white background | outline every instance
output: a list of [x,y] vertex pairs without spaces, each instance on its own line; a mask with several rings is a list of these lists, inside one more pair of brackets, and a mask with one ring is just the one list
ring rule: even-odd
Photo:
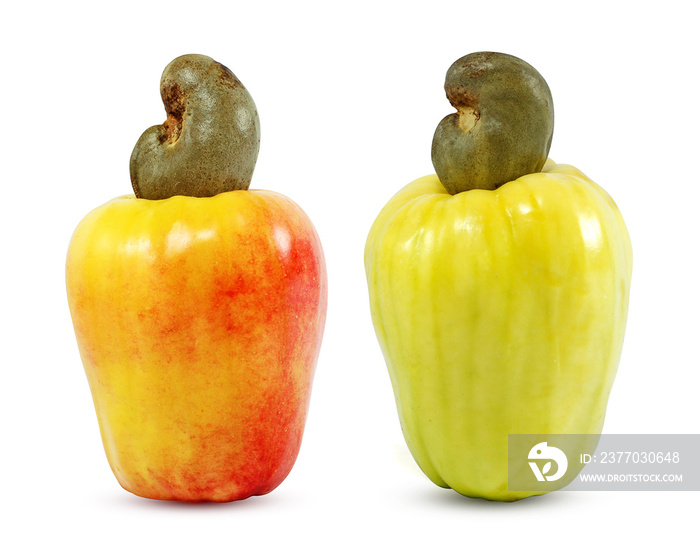
[[[442,89],[445,70],[458,56],[487,49],[515,54],[535,66],[548,81],[555,99],[556,123],[551,158],[577,166],[610,192],[623,212],[633,241],[635,262],[627,338],[605,425],[605,433],[699,433],[700,429],[698,334],[698,152],[697,63],[699,48],[689,2],[438,2],[209,2],[29,2],[3,9],[1,40],[2,268],[2,408],[1,497],[13,507],[3,513],[0,544],[15,547],[71,542],[71,546],[130,547],[240,546],[269,547],[292,543],[313,547],[461,545],[540,546],[544,543],[587,544],[591,546],[672,546],[697,526],[697,494],[690,492],[562,492],[509,504],[472,500],[435,486],[417,469],[403,442],[386,369],[371,325],[363,266],[363,245],[372,221],[385,202],[404,184],[431,172],[430,145],[435,125],[451,110]],[[324,244],[330,280],[329,312],[304,441],[294,471],[273,494],[230,504],[185,505],[144,500],[122,490],[109,470],[72,330],[64,289],[64,256],[72,230],[89,210],[130,190],[128,158],[142,130],[165,119],[159,95],[160,72],[172,58],[185,53],[206,53],[231,68],[251,92],[261,115],[262,145],[252,187],[276,190],[297,201],[313,220]]]

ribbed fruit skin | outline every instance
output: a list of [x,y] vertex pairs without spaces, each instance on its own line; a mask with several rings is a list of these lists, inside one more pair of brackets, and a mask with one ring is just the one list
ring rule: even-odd
[[468,496],[511,501],[545,492],[508,492],[508,434],[600,433],[620,357],[627,316],[632,265],[631,242],[621,214],[610,196],[575,167],[548,162],[542,172],[523,176],[492,191],[474,190],[448,195],[435,174],[421,178],[403,188],[384,207],[370,231],[365,248],[365,263],[373,323],[390,375],[404,436],[417,464],[433,482]]

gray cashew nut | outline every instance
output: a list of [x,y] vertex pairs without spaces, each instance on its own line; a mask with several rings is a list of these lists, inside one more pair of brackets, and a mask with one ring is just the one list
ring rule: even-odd
[[457,112],[446,116],[437,127],[432,144],[432,160],[438,176],[445,189],[453,195],[471,189],[493,189],[520,176],[541,171],[547,159],[553,135],[554,115],[552,96],[546,81],[531,65],[514,56],[491,52],[478,52],[460,58],[447,70],[445,89],[448,99]]
[[176,58],[165,68],[160,81],[161,95],[167,115],[166,121],[161,125],[151,127],[144,132],[134,147],[130,161],[130,172],[133,189],[137,197],[148,199],[162,199],[177,195],[206,197],[233,190],[244,190],[249,187],[258,155],[260,139],[260,126],[257,110],[252,98],[238,78],[226,67],[207,56],[191,54]]

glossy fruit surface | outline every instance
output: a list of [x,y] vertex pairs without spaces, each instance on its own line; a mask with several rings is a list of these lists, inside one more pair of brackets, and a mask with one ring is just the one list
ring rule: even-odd
[[189,501],[228,501],[271,492],[288,474],[299,451],[325,319],[327,296],[326,270],[320,241],[309,219],[293,201],[269,191],[231,191],[208,198],[178,196],[158,201],[121,197],[95,209],[79,224],[70,243],[66,271],[68,298],[80,352],[93,396],[105,450],[114,474],[124,488],[143,497]]
[[493,190],[474,189],[450,196],[435,175],[418,179],[397,193],[379,214],[367,238],[365,261],[373,323],[389,370],[404,436],[419,466],[433,482],[466,495],[499,500],[517,500],[540,492],[508,492],[508,435],[523,433],[600,433],[623,342],[627,314],[632,262],[631,243],[620,212],[608,194],[574,167],[548,162],[541,173],[528,174]]

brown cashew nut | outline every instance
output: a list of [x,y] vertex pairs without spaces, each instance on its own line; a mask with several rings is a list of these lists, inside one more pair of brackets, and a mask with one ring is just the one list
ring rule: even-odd
[[546,162],[552,140],[554,120],[553,102],[550,90],[545,80],[532,66],[516,57],[502,53],[480,52],[467,55],[456,61],[447,72],[445,89],[449,102],[459,111],[445,117],[437,127],[432,144],[432,160],[437,174],[445,189],[453,195],[469,189],[494,189],[525,174],[539,172]]
[[259,151],[260,127],[257,110],[252,98],[244,86],[228,68],[207,56],[190,54],[176,58],[165,68],[160,81],[161,95],[167,115],[166,121],[161,125],[151,127],[144,132],[134,147],[130,161],[130,172],[133,189],[137,197],[148,199],[162,199],[177,195],[207,197],[233,190],[244,190],[249,187]]

